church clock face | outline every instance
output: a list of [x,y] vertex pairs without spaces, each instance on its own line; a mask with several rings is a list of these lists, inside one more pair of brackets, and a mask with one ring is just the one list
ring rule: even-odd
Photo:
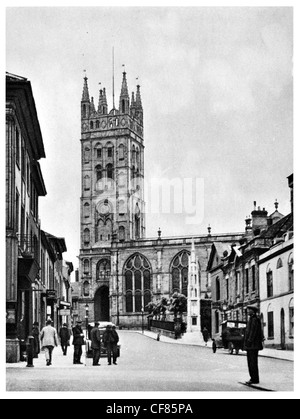
[[107,215],[109,212],[109,205],[105,203],[101,203],[97,205],[97,210],[100,215]]

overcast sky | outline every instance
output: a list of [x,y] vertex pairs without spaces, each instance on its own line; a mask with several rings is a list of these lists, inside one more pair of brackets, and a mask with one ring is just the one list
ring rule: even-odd
[[244,7],[190,7],[186,8],[164,7],[157,8],[49,7],[45,8],[25,7],[6,10],[6,71],[26,77],[31,81],[47,158],[40,161],[48,196],[40,198],[40,216],[42,229],[54,235],[65,238],[68,252],[63,256],[77,268],[80,243],[81,148],[80,105],[85,69],[87,74],[90,94],[98,102],[99,83],[106,88],[109,108],[112,109],[112,46],[115,52],[115,93],[117,106],[119,97],[124,63],[126,69],[129,92],[136,90],[136,78],[139,77],[144,114],[145,162],[145,179],[148,184],[154,178],[177,179],[204,179],[204,216],[200,223],[187,225],[185,214],[146,214],[147,237],[156,237],[158,228],[162,229],[162,236],[205,234],[210,223],[213,233],[244,231],[246,218],[253,209],[253,201],[273,213],[275,198],[279,203],[279,211],[286,215],[290,211],[288,177],[293,171],[293,9],[285,7],[248,8]]

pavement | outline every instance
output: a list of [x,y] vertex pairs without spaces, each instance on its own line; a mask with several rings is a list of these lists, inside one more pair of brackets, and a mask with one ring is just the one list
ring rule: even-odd
[[[209,340],[206,345],[204,341],[200,334],[193,332],[195,333],[186,333],[183,337],[179,339],[175,339],[167,337],[163,335],[160,336],[160,341],[171,344],[184,345],[191,345],[212,348],[212,342],[213,341]],[[294,351],[266,348],[259,352],[259,357],[265,357],[272,358],[294,362]],[[146,331],[142,332],[138,332],[150,338],[157,340],[157,333],[146,330]],[[218,351],[226,351],[222,348],[219,348]],[[241,351],[240,354],[246,354],[245,352]]]

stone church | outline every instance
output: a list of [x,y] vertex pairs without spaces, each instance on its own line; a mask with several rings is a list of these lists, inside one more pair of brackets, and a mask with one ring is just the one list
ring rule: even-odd
[[[80,226],[81,242],[78,279],[79,297],[78,304],[79,316],[83,321],[88,305],[89,321],[111,321],[122,327],[141,327],[145,312],[145,308],[150,301],[158,301],[163,297],[169,298],[176,291],[188,296],[197,294],[199,307],[191,313],[190,323],[196,330],[206,326],[210,329],[210,286],[208,282],[207,265],[213,241],[232,244],[244,234],[199,235],[191,237],[175,237],[163,238],[160,229],[156,238],[146,238],[144,190],[144,143],[143,110],[140,86],[129,96],[126,75],[124,70],[121,86],[118,108],[115,107],[113,91],[113,107],[109,111],[105,88],[100,90],[97,109],[93,97],[89,98],[88,77],[84,77],[83,92],[81,102],[81,165],[82,181]],[[190,276],[189,267],[193,266],[193,281],[189,280]],[[192,265],[190,261],[193,248]]]

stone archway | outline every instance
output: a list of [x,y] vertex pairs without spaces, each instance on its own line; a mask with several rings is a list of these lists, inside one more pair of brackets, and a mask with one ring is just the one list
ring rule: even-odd
[[110,315],[109,292],[109,287],[104,285],[99,288],[95,294],[94,304],[95,320],[96,321],[104,322],[105,321],[110,321]]

